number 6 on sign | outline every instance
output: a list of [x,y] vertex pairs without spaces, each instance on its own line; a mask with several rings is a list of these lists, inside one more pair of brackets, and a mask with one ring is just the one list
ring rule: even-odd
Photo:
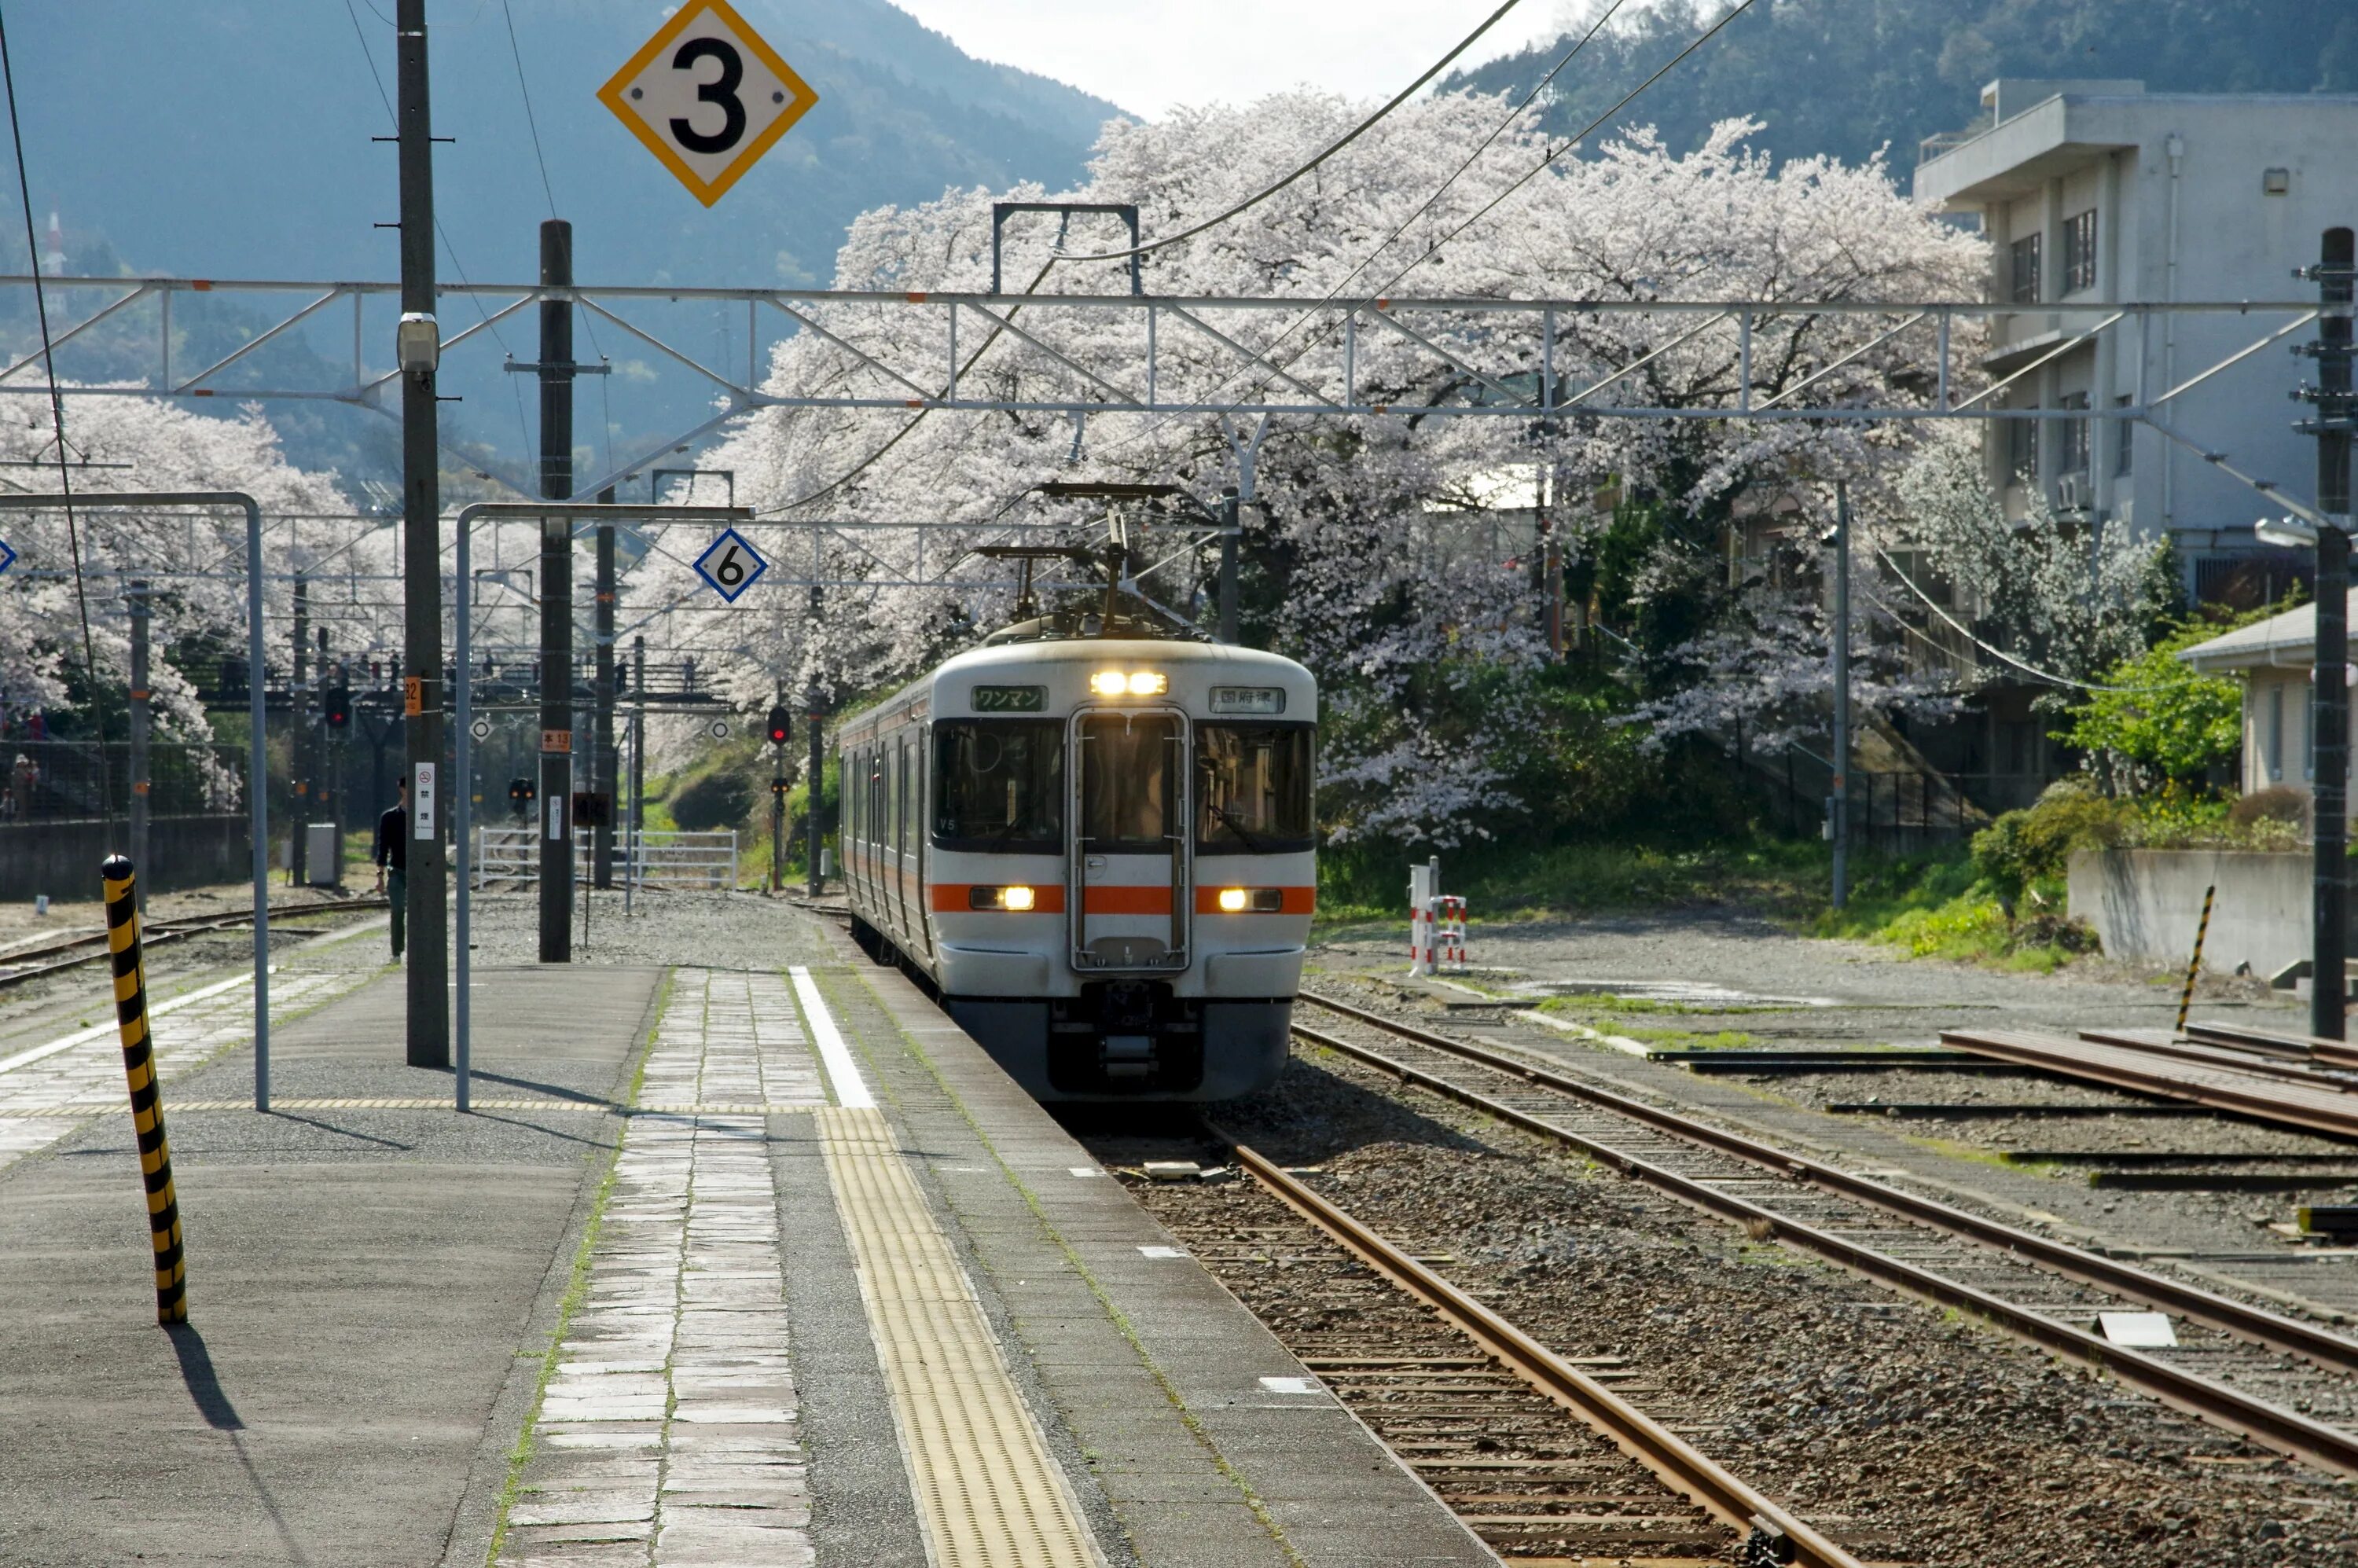
[[767,563],[750,543],[732,528],[724,531],[694,563],[696,571],[728,602],[734,603],[767,570]]

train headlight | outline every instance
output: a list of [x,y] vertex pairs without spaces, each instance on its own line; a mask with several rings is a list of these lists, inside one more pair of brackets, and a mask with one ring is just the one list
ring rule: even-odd
[[1216,906],[1221,913],[1282,913],[1283,909],[1283,892],[1282,889],[1272,888],[1251,889],[1232,887],[1219,890],[1215,898]]
[[1002,889],[1001,896],[1001,907],[1012,912],[1027,912],[1033,909],[1035,902],[1035,892],[1031,886],[1014,885]]
[[1145,697],[1163,695],[1168,691],[1168,676],[1160,671],[1124,671],[1109,669],[1094,673],[1090,678],[1090,690],[1100,697]]
[[1249,890],[1241,888],[1228,888],[1219,891],[1217,897],[1217,903],[1220,910],[1226,913],[1242,913],[1248,908],[1249,898]]
[[1036,889],[1027,885],[989,886],[978,885],[968,889],[968,906],[975,910],[1001,910],[1019,913],[1033,911],[1036,906]]

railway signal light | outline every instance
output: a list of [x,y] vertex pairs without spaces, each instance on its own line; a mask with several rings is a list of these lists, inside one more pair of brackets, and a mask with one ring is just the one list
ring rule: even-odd
[[322,719],[327,728],[332,730],[342,730],[349,727],[352,713],[351,694],[349,687],[340,682],[327,689],[322,701]]
[[791,711],[784,704],[773,704],[768,711],[766,729],[767,739],[772,745],[782,748],[790,741],[792,731]]
[[525,777],[518,777],[513,780],[508,789],[508,795],[513,811],[520,817],[529,813],[536,795],[536,789],[531,779]]

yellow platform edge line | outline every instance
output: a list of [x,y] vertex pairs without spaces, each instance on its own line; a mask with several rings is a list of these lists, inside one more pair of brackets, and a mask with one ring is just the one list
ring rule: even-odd
[[1013,1380],[988,1320],[879,1109],[832,1108],[817,1112],[822,1152],[851,1249],[863,1302],[891,1393],[914,1492],[941,1568],[1100,1568],[1103,1560],[1065,1477]]

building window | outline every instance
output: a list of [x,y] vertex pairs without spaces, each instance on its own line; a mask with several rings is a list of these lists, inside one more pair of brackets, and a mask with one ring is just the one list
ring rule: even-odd
[[[2134,422],[2126,418],[2112,420],[2114,449],[2114,471],[2116,476],[2126,477],[2133,473],[2134,442]],[[2131,395],[2117,395],[2114,400],[2115,408],[2125,409],[2134,406]]]
[[2010,248],[2011,263],[2011,302],[2018,304],[2036,304],[2040,297],[2042,236],[2035,232],[2013,242]]
[[[2083,473],[2090,469],[2091,423],[2086,417],[2059,421],[2058,473],[2068,474]],[[2075,393],[2063,395],[2059,401],[2059,408],[2084,410],[2090,406],[2088,394]]]
[[2037,476],[2039,420],[2024,418],[2006,421],[2006,477],[2009,482],[2035,481]]
[[2096,212],[2091,208],[2066,220],[2064,227],[2065,253],[2065,292],[2070,293],[2094,288],[2096,282]]

